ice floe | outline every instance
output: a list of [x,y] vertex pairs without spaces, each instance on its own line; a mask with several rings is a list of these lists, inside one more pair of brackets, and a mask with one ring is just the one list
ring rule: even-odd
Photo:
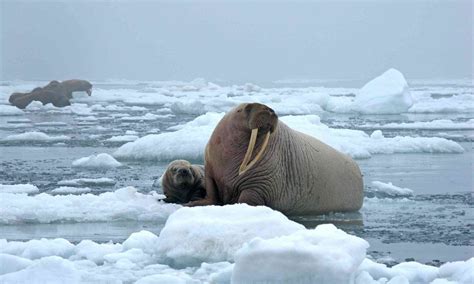
[[138,139],[139,137],[136,135],[123,135],[119,136],[114,136],[105,140],[108,142],[132,142]]
[[122,166],[123,165],[110,155],[106,153],[100,153],[100,154],[88,156],[89,157],[83,157],[76,160],[72,163],[73,167],[89,168],[93,168],[104,169],[113,168]]
[[[376,283],[471,283],[474,279],[474,258],[464,261],[451,262],[435,267],[415,262],[404,262],[391,267],[373,261],[365,255],[369,244],[363,239],[350,235],[330,224],[320,225],[313,229],[307,229],[268,208],[242,205],[231,205],[222,207],[192,208],[182,208],[173,213],[159,236],[147,231],[134,232],[122,243],[99,243],[85,239],[76,245],[64,239],[42,239],[23,242],[0,239],[0,265],[0,280],[4,283],[133,283],[194,283],[353,283],[357,284]],[[182,262],[181,268],[169,257],[173,249]],[[204,258],[211,262],[199,262]],[[167,244],[168,249],[161,249]]]
[[0,116],[10,116],[23,115],[24,113],[25,112],[21,110],[14,106],[0,104]]
[[286,216],[267,207],[254,207],[244,204],[228,206],[212,206],[189,208],[182,208],[170,216],[160,234],[160,241],[157,245],[157,253],[163,257],[165,262],[181,267],[198,265],[202,262],[232,261],[236,251],[246,242],[258,236],[265,239],[289,234],[305,228],[301,225],[288,220]]
[[413,104],[413,100],[410,93],[408,85],[402,73],[395,69],[389,69],[378,77],[372,80],[362,87],[355,97],[353,108],[357,111],[366,114],[394,114],[406,112]]
[[163,196],[155,193],[145,194],[139,193],[134,187],[125,187],[112,192],[108,192],[97,195],[90,194],[74,195],[51,195],[46,193],[30,196],[24,194],[0,193],[0,224],[33,223],[74,222],[105,222],[129,220],[150,221],[164,221],[173,212],[182,206],[171,204],[166,204],[158,200],[163,198]]
[[372,181],[371,184],[372,185],[368,188],[368,192],[372,193],[378,196],[380,195],[384,196],[395,197],[412,196],[414,191],[408,188],[402,188],[394,185],[390,182],[386,183],[379,181]]
[[56,194],[78,194],[87,193],[92,191],[92,189],[87,187],[74,187],[66,186],[62,186],[51,190],[51,193]]
[[59,181],[57,184],[60,186],[82,186],[86,185],[103,186],[115,185],[116,181],[110,178],[106,178],[105,177],[101,178],[83,178]]
[[445,119],[440,119],[436,120],[428,121],[406,122],[398,123],[376,124],[368,124],[357,126],[362,129],[369,128],[373,129],[390,130],[397,130],[401,129],[414,130],[418,129],[429,130],[442,130],[446,129],[461,130],[469,130],[474,129],[474,119],[470,119],[466,121],[462,122],[454,122],[453,120]]
[[10,135],[2,139],[4,141],[17,141],[21,142],[26,141],[50,142],[63,141],[68,140],[71,138],[70,137],[63,135],[53,136],[49,136],[48,134],[41,132],[34,131],[32,132],[27,132],[19,134],[16,134]]
[[[369,135],[360,130],[342,129],[331,128],[321,122],[318,115],[301,115],[299,116],[284,116],[279,119],[296,130],[306,133],[355,158],[369,158],[374,154],[411,153],[460,153],[465,150],[457,143],[443,138],[432,137],[421,137],[399,136],[389,138],[384,136],[380,129]],[[170,160],[180,158],[194,160],[202,159],[205,146],[219,120],[223,117],[223,113],[206,113],[187,123],[170,128],[177,131],[148,135],[121,146],[114,153],[114,157],[125,159],[164,160]]]
[[0,184],[0,193],[38,193],[39,191],[38,187],[34,186],[36,185],[26,184],[22,184],[8,185]]

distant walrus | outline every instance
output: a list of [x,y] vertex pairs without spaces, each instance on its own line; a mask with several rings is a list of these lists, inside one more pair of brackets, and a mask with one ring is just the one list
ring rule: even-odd
[[27,93],[14,93],[9,97],[9,102],[22,110],[33,101],[40,101],[44,105],[50,103],[57,107],[62,107],[70,105],[70,101],[73,92],[84,91],[90,96],[92,92],[92,84],[87,81],[73,79],[75,80],[67,80],[62,82],[52,81],[43,87],[38,87]]
[[239,105],[226,114],[215,128],[205,149],[205,168],[206,198],[185,204],[191,206],[221,204],[246,203],[252,205],[264,205],[289,215],[301,215],[326,213],[334,211],[355,211],[361,208],[363,200],[363,181],[359,167],[351,158],[314,138],[290,128],[280,121],[272,109],[262,104],[254,103]]
[[201,165],[193,165],[184,160],[175,160],[169,164],[162,178],[162,187],[166,197],[163,201],[171,203],[185,203],[201,199],[205,196],[204,173],[204,167]]

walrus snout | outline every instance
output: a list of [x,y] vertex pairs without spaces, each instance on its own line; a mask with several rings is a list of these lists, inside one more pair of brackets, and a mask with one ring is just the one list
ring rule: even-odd
[[185,168],[180,168],[179,170],[178,168],[177,174],[183,176],[187,176],[191,175],[190,170],[189,170]]

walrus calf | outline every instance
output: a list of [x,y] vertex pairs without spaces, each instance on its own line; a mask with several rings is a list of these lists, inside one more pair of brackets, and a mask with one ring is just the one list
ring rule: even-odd
[[175,160],[169,164],[162,178],[162,185],[163,191],[166,197],[163,201],[171,203],[186,203],[204,198],[206,193],[204,181],[204,167],[201,165],[193,165],[184,160]]
[[355,211],[361,208],[363,200],[363,181],[359,167],[352,159],[320,141],[312,137],[292,129],[280,121],[272,109],[262,104],[253,103],[239,105],[226,114],[218,124],[212,134],[205,150],[205,173],[206,195],[204,199],[191,202],[185,205],[192,206],[220,204],[246,203],[252,205],[264,205],[288,215],[320,214],[336,211]]
[[44,105],[50,103],[57,107],[62,107],[70,105],[70,99],[73,97],[71,93],[75,92],[84,91],[90,96],[92,92],[92,85],[90,82],[83,80],[75,80],[67,80],[62,82],[52,81],[43,87],[38,87],[27,93],[13,93],[9,98],[9,102],[13,105],[21,109],[25,108],[33,101],[40,101]]

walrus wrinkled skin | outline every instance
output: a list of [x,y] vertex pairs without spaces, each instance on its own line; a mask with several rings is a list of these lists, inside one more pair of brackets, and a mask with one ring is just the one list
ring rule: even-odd
[[262,104],[254,103],[239,105],[226,114],[218,124],[212,134],[205,151],[205,168],[206,198],[188,203],[187,206],[198,206],[202,205],[244,203],[251,205],[264,205],[288,215],[297,215],[320,214],[337,211],[355,211],[361,208],[363,200],[363,181],[359,167],[352,159],[320,141],[312,137],[292,129],[280,121],[272,109]]
[[14,93],[10,96],[9,101],[11,104],[21,109],[23,109],[33,101],[40,101],[44,105],[50,103],[57,107],[62,107],[70,105],[70,101],[73,92],[84,91],[90,96],[92,93],[92,85],[90,82],[83,80],[67,80],[62,82],[54,81],[49,82],[45,87],[38,87],[27,93]]
[[193,165],[184,160],[175,160],[169,164],[162,178],[162,185],[163,191],[166,197],[163,201],[170,203],[177,203],[181,204],[197,200],[204,198],[206,193],[204,181],[204,166],[200,165]]

